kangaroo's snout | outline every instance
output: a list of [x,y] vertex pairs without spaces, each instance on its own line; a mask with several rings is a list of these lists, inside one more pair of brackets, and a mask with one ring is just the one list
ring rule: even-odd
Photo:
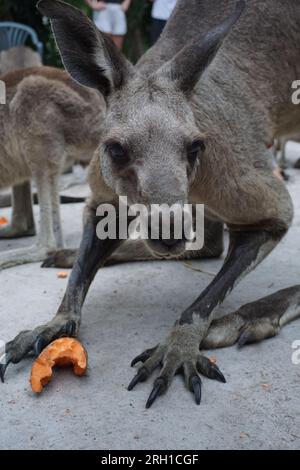
[[186,242],[187,242],[186,229],[189,223],[186,219],[190,215],[183,210],[183,204],[177,203],[172,206],[168,206],[167,204],[160,206],[153,205],[150,213],[148,217],[148,232],[149,236],[147,242],[149,249],[158,257],[176,257],[182,254],[185,250]]

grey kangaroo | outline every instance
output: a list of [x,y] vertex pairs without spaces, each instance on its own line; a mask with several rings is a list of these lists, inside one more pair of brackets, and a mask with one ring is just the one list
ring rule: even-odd
[[[40,227],[37,243],[30,247],[4,251],[0,255],[0,270],[14,265],[42,260],[52,251],[63,246],[63,237],[61,223],[59,200],[59,178],[65,168],[77,161],[82,160],[89,163],[100,139],[100,123],[105,113],[105,102],[97,91],[80,86],[64,71],[53,67],[36,66],[23,68],[6,73],[0,77],[6,84],[7,96],[7,105],[0,105],[0,127],[1,131],[0,152],[0,189],[13,186],[13,211],[11,225],[0,229],[0,238],[11,238],[35,235],[35,227],[32,207],[31,180],[35,180],[38,194],[40,210]],[[18,53],[19,64],[22,65],[21,57],[26,53],[23,64],[33,63],[37,53],[23,47]],[[7,52],[2,62],[3,68],[10,63],[8,59],[15,59],[15,50]]]
[[[94,26],[81,12],[59,1],[41,0],[38,9],[50,19],[65,66],[71,75],[83,85],[97,89],[107,100],[107,112],[98,149],[90,165],[90,183],[92,195],[85,208],[85,225],[81,244],[65,295],[56,315],[50,322],[31,331],[22,332],[7,345],[1,368],[2,380],[8,363],[17,363],[32,349],[37,355],[45,345],[61,335],[76,336],[80,326],[82,306],[89,288],[97,271],[121,244],[122,240],[100,240],[96,235],[96,207],[103,201],[117,204],[119,195],[126,195],[130,201],[146,204],[184,202],[203,203],[217,219],[227,224],[230,234],[228,254],[220,271],[204,291],[179,317],[168,335],[161,343],[137,356],[131,364],[143,363],[129,386],[129,390],[149,378],[155,369],[162,368],[145,406],[150,407],[156,398],[167,390],[176,372],[182,371],[187,388],[193,393],[197,405],[201,399],[201,375],[224,382],[224,377],[220,370],[201,353],[202,349],[228,346],[238,342],[240,346],[278,334],[282,326],[300,315],[300,284],[247,305],[221,319],[216,319],[217,308],[240,280],[253,269],[277,246],[292,222],[293,210],[291,199],[283,183],[273,176],[268,144],[272,139],[297,129],[300,122],[300,107],[294,106],[291,100],[291,83],[300,76],[300,3],[295,0],[272,1],[196,0],[180,0],[167,27],[157,44],[133,67]],[[180,240],[149,240],[149,248],[157,256],[177,256],[183,252],[185,244]]]

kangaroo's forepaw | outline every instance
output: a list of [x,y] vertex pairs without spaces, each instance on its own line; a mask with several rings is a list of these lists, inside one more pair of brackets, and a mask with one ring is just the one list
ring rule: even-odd
[[132,362],[132,366],[139,362],[143,362],[143,366],[139,368],[137,373],[128,386],[129,391],[133,389],[138,383],[146,381],[157,367],[161,366],[161,372],[155,382],[146,404],[146,409],[151,406],[157,397],[165,393],[169,387],[175,374],[181,372],[184,376],[186,387],[193,393],[196,404],[199,405],[201,401],[201,397],[202,383],[200,375],[225,383],[226,381],[222,373],[217,366],[204,356],[199,353],[199,348],[200,338],[190,327],[175,326],[170,335],[164,343],[160,344],[154,348],[147,350],[135,358]]
[[15,337],[15,339],[7,343],[5,347],[5,352],[0,359],[0,377],[2,382],[4,382],[4,378],[7,367],[11,363],[16,364],[26,357],[29,353],[33,352],[37,356],[41,353],[44,348],[54,340],[64,336],[69,337],[76,336],[79,328],[79,322],[73,319],[55,318],[54,320],[43,326],[38,327],[33,330],[24,331]]

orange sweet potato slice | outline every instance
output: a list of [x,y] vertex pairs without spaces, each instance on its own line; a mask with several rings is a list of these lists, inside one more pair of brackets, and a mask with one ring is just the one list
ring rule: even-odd
[[35,361],[32,367],[30,381],[32,389],[35,393],[41,393],[44,386],[48,384],[52,377],[53,367],[57,365],[62,366],[73,365],[73,371],[76,375],[81,376],[85,374],[87,367],[87,354],[85,349],[76,339],[63,337],[54,341],[44,349]]
[[68,273],[66,272],[59,272],[58,271],[57,276],[59,279],[64,279],[68,277]]
[[5,217],[0,217],[0,226],[3,226],[8,224],[8,219]]

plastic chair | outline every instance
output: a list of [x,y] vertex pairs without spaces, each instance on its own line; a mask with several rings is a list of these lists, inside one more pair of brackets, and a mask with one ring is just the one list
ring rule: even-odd
[[19,23],[11,22],[0,22],[0,51],[7,50],[13,47],[21,46],[25,45],[26,41],[31,38],[32,43],[36,46],[37,50],[41,56],[42,59],[43,55],[43,44],[40,42],[36,33],[31,27]]

